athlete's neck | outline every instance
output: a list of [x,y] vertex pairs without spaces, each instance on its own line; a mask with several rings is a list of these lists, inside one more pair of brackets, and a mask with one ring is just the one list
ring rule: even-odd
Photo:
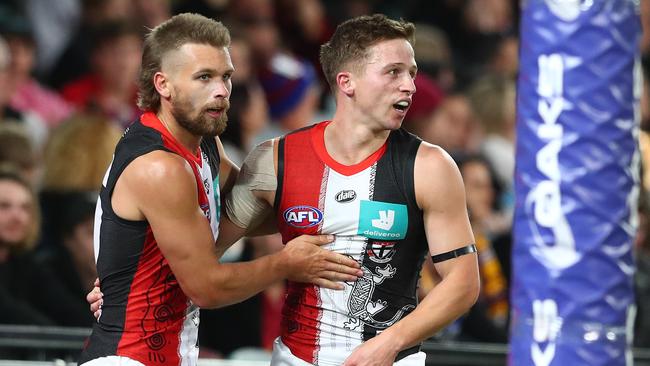
[[345,165],[353,165],[358,164],[378,150],[386,141],[390,132],[389,130],[373,130],[362,124],[357,124],[352,121],[344,119],[337,119],[335,116],[331,123],[325,128],[324,135],[325,146],[329,155],[338,162]]
[[168,130],[173,137],[184,146],[191,152],[195,152],[199,147],[201,140],[202,136],[197,136],[180,126],[170,111],[166,110],[165,108],[161,108],[161,109],[157,114],[157,116],[162,123],[164,127]]

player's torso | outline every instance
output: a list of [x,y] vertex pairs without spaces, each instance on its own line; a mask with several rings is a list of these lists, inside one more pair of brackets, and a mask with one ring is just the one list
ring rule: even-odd
[[416,305],[416,289],[419,272],[427,247],[424,235],[421,212],[416,206],[413,189],[413,164],[419,141],[401,131],[395,132],[382,150],[355,166],[343,166],[330,159],[322,143],[322,131],[324,124],[288,135],[280,144],[280,179],[276,203],[279,227],[285,242],[301,234],[336,234],[336,240],[325,248],[353,257],[362,265],[364,276],[341,291],[329,290],[312,286],[290,283],[283,313],[283,342],[299,357],[308,362],[320,365],[340,364],[353,348],[394,323],[410,312]]
[[193,170],[197,185],[197,203],[209,222],[215,238],[218,234],[219,196],[218,172],[219,158],[214,141],[203,141],[199,154],[191,154],[182,148],[151,115],[145,114],[141,122],[137,122],[130,127],[118,145],[113,161],[106,174],[97,208],[95,226],[95,252],[104,300],[102,315],[95,327],[83,356],[89,358],[115,354],[129,357],[149,365],[194,365],[198,355],[197,342],[199,311],[183,293],[168,264],[158,247],[150,227],[146,221],[132,221],[121,219],[112,210],[110,198],[116,182],[125,167],[135,158],[155,150],[166,150],[184,157]]

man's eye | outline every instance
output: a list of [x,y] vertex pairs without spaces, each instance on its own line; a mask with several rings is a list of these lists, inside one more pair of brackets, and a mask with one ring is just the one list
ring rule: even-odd
[[208,74],[205,74],[201,75],[197,78],[200,80],[206,81],[210,79],[210,76]]
[[232,74],[224,74],[223,76],[223,80],[226,81],[231,79],[232,78]]

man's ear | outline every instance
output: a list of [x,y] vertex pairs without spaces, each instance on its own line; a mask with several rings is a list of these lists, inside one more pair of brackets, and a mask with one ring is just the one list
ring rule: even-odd
[[167,75],[159,71],[154,74],[153,81],[155,89],[159,93],[161,97],[166,99],[171,96],[171,92],[167,77]]
[[336,82],[339,89],[342,93],[349,97],[354,95],[355,83],[352,76],[351,72],[339,72],[336,76]]

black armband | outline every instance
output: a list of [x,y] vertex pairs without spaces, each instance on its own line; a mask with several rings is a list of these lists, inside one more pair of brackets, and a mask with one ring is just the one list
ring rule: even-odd
[[431,257],[433,262],[433,263],[437,263],[462,256],[468,254],[473,253],[477,251],[475,244],[470,244],[470,245],[447,252],[441,254],[435,255]]

